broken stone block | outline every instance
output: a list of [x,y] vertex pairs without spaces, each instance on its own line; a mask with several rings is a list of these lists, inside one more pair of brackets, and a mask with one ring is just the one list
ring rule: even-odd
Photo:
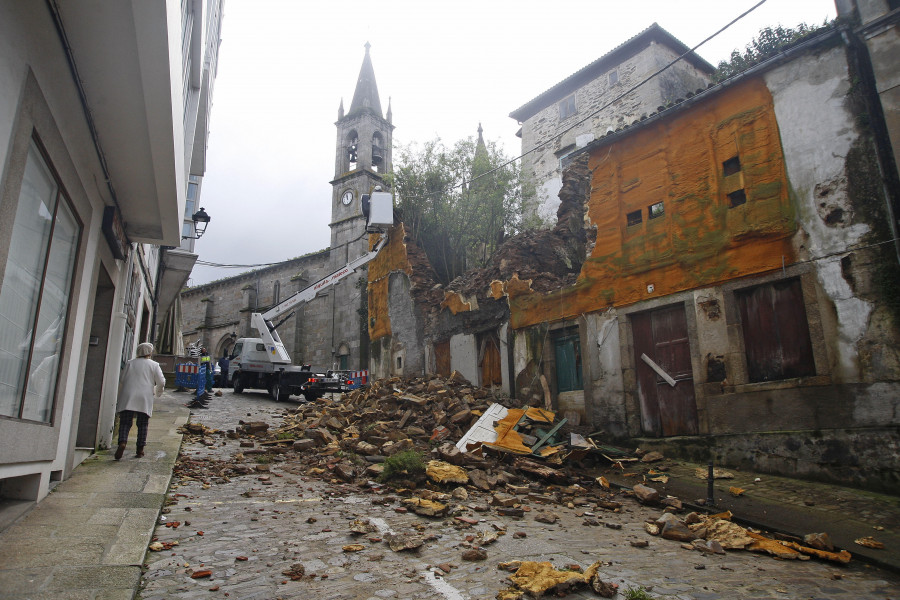
[[497,508],[497,514],[501,516],[520,517],[524,517],[524,510],[521,508],[503,507]]
[[683,510],[683,505],[682,501],[677,498],[671,497],[667,497],[661,501],[663,505],[671,508],[677,511]]
[[444,443],[437,448],[436,451],[439,457],[443,460],[451,464],[458,465],[462,462],[462,454],[454,444],[450,443]]
[[403,501],[403,504],[409,507],[417,514],[423,516],[438,517],[445,516],[450,508],[446,504],[421,498],[411,498]]
[[356,446],[356,453],[366,456],[371,456],[375,455],[379,453],[379,448],[373,444],[364,441],[360,441]]
[[705,520],[696,512],[691,512],[684,516],[683,522],[687,525],[691,525],[697,523],[703,522]]
[[419,534],[401,533],[396,533],[389,536],[387,540],[388,544],[392,551],[397,552],[407,550],[412,550],[420,547],[424,544],[425,536]]
[[653,488],[640,484],[635,484],[632,489],[636,498],[641,504],[648,505],[655,505],[659,503],[660,497],[659,492]]
[[487,559],[487,551],[481,548],[473,548],[462,553],[462,559],[466,561],[481,561]]
[[812,533],[804,536],[803,540],[805,545],[815,549],[829,551],[829,552],[834,550],[830,537],[827,533]]
[[559,517],[554,513],[540,513],[535,517],[535,521],[547,524],[554,524],[558,521]]
[[493,495],[490,501],[491,505],[503,507],[511,507],[515,505],[518,501],[516,497],[508,494],[498,492]]
[[354,469],[351,465],[347,463],[341,462],[334,466],[333,473],[336,477],[346,482],[352,481],[355,477]]
[[647,463],[656,462],[664,459],[665,458],[663,454],[656,451],[652,451],[645,454],[641,459],[642,462]]
[[468,476],[472,484],[477,488],[484,491],[488,491],[492,489],[492,486],[489,480],[486,472],[480,469],[473,469],[468,472]]
[[468,500],[469,496],[467,490],[462,487],[457,487],[451,492],[451,496],[455,499],[460,501],[464,501]]
[[330,432],[325,429],[317,428],[306,429],[304,433],[305,438],[314,440],[319,445],[325,445],[336,442],[336,438]]
[[251,422],[243,424],[242,431],[247,434],[252,435],[258,435],[266,432],[269,428],[269,424],[264,422]]
[[659,535],[660,531],[660,527],[654,523],[645,522],[644,527],[645,531],[651,535]]
[[376,532],[378,528],[367,520],[357,519],[352,522],[350,526],[350,532],[357,534],[366,534]]
[[661,536],[666,539],[684,542],[692,542],[697,536],[688,527],[678,520],[666,522],[662,529]]
[[299,452],[310,450],[316,446],[315,440],[311,439],[301,439],[293,442],[292,449]]

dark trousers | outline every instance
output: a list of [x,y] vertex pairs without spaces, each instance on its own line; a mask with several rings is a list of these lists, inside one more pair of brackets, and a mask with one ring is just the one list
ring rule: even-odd
[[127,443],[130,429],[131,429],[134,417],[136,417],[138,434],[137,437],[137,447],[141,447],[145,446],[148,432],[149,416],[141,412],[128,410],[124,410],[119,413],[120,420],[118,441],[120,445]]

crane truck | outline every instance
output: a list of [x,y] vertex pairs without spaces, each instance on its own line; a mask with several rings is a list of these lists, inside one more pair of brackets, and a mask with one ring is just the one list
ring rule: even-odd
[[[292,395],[302,395],[308,400],[313,400],[329,392],[341,392],[358,387],[367,381],[367,372],[333,370],[314,372],[310,365],[294,365],[277,332],[277,328],[293,315],[296,307],[315,298],[319,293],[351,275],[376,257],[387,242],[387,229],[393,225],[393,207],[391,194],[377,190],[370,195],[363,195],[361,199],[363,213],[367,220],[366,233],[381,233],[380,238],[370,251],[296,293],[262,313],[252,312],[249,325],[260,333],[259,337],[238,338],[231,353],[228,377],[236,393],[241,393],[246,389],[264,389],[275,401],[285,401]],[[281,319],[278,323],[272,324],[277,319]]]

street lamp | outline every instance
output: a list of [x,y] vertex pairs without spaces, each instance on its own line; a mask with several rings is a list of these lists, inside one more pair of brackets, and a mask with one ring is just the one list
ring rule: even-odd
[[199,239],[204,234],[210,220],[210,217],[202,206],[199,210],[192,215],[192,219],[194,226],[195,235],[187,236],[182,236],[182,239]]

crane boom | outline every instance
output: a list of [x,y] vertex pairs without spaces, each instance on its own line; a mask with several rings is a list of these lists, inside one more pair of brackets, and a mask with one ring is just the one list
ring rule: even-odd
[[322,291],[344,279],[375,258],[387,242],[388,237],[385,232],[380,238],[371,251],[353,260],[342,267],[287,298],[264,313],[251,313],[251,325],[259,332],[273,363],[291,364],[291,359],[282,342],[272,321],[290,311],[300,304],[311,300]]

